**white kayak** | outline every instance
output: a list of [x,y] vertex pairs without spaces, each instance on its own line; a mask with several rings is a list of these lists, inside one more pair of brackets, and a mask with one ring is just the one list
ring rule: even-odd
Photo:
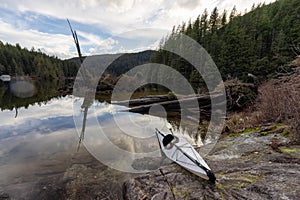
[[189,171],[197,175],[198,176],[208,180],[210,180],[210,182],[215,183],[216,178],[214,174],[206,163],[196,150],[183,138],[175,136],[171,134],[166,134],[156,129],[156,134],[162,151],[166,156],[168,158],[175,162]]

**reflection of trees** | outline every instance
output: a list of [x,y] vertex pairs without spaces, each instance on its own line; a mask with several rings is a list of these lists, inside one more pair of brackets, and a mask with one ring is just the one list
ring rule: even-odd
[[[81,67],[78,72],[78,74],[75,81],[73,91],[73,95],[76,96],[83,97],[84,99],[81,108],[83,111],[83,120],[82,127],[79,139],[77,150],[78,151],[84,138],[85,131],[87,118],[88,109],[93,103],[95,96],[97,84],[99,78],[95,75],[96,73],[92,71],[89,67],[86,67],[82,64],[83,60],[81,57],[80,50],[78,50],[80,59],[81,61]],[[75,42],[78,41],[79,40],[75,40]]]
[[15,118],[17,118],[18,114],[18,109],[19,108],[15,107],[15,113],[16,111]]
[[186,120],[174,117],[172,118],[168,118],[168,121],[172,127],[171,131],[172,129],[175,133],[176,132],[183,134],[188,134],[188,136],[194,140],[195,144],[202,143],[204,140],[206,136],[208,128],[209,122],[210,121],[205,120],[201,120],[197,123],[196,123],[193,121]]
[[[75,81],[73,91],[73,95],[76,96],[83,97],[84,99],[81,108],[83,111],[83,120],[82,127],[79,139],[77,150],[78,151],[84,138],[85,131],[87,118],[88,108],[92,105],[95,98],[96,89],[99,78],[93,70],[94,68],[87,67],[83,65],[83,63],[81,63],[81,68],[79,69],[78,74]],[[81,58],[81,62],[83,62],[82,58]],[[81,57],[81,53],[79,56]]]
[[83,104],[81,105],[81,109],[83,109],[83,120],[82,127],[79,139],[77,150],[78,151],[80,147],[82,142],[84,139],[85,128],[86,128],[87,115],[89,107],[92,105],[94,99],[93,95],[94,94],[89,91],[87,91],[84,98]]
[[16,110],[16,117],[18,113],[17,109],[22,107],[27,108],[31,105],[33,105],[37,103],[40,105],[47,102],[51,99],[55,97],[58,97],[68,95],[72,92],[70,88],[73,83],[72,81],[68,80],[58,80],[54,81],[36,80],[31,83],[35,86],[36,92],[32,97],[24,98],[20,98],[15,96],[11,93],[9,83],[4,83],[0,82],[0,106],[1,110]]

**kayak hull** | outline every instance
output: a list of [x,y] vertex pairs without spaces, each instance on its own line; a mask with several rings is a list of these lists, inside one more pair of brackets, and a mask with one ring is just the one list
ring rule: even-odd
[[162,151],[165,155],[168,158],[192,173],[202,178],[207,180],[211,180],[211,177],[208,176],[208,170],[211,176],[211,172],[212,173],[210,168],[196,150],[183,138],[175,136],[176,138],[175,142],[170,143],[170,145],[166,146],[164,146],[163,141],[164,138],[167,134],[161,132],[161,131],[157,130],[156,133],[159,143],[160,146]]

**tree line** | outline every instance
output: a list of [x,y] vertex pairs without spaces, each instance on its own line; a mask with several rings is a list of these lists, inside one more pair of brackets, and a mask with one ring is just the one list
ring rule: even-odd
[[163,38],[158,49],[151,59],[152,62],[165,64],[174,68],[182,74],[196,87],[205,85],[200,75],[189,63],[180,57],[164,50],[163,47],[170,41],[176,39],[180,34],[184,34],[194,39],[205,48],[213,59],[219,69],[223,79],[237,78],[246,82],[253,81],[253,77],[260,79],[265,79],[277,72],[284,72],[289,70],[285,64],[291,61],[296,55],[294,49],[300,46],[300,0],[281,0],[267,5],[263,4],[253,5],[250,12],[243,14],[239,13],[235,7],[229,12],[225,10],[221,13],[216,6],[209,16],[207,9],[195,20],[173,27],[171,34]]
[[75,77],[80,66],[77,62],[71,62],[67,60],[62,60],[58,58],[53,56],[49,56],[39,50],[36,50],[33,48],[30,50],[21,47],[19,44],[13,45],[7,43],[5,44],[0,41],[0,74],[19,75],[19,76],[26,75],[43,78],[50,79],[65,77]]
[[[57,58],[53,56],[49,56],[39,50],[36,51],[33,47],[30,51],[24,48],[21,48],[20,44],[12,45],[7,43],[3,44],[0,40],[0,74],[19,75],[26,75],[38,77],[51,79],[61,77],[76,77],[80,64],[79,58],[74,58],[67,60],[62,60]],[[127,53],[122,55],[107,67],[106,73],[109,73],[115,76],[119,76],[125,73],[137,65],[141,65],[149,62],[150,59],[154,52],[154,51],[149,50],[141,52],[135,53]],[[85,59],[86,55],[82,58]]]

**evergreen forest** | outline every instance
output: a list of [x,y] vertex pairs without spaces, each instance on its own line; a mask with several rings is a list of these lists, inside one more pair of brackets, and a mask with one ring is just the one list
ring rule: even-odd
[[77,62],[71,62],[67,60],[62,60],[56,57],[46,55],[39,50],[36,51],[33,47],[30,51],[29,49],[23,48],[18,44],[14,45],[8,44],[9,43],[3,44],[0,40],[0,74],[6,74],[15,76],[15,75],[19,76],[28,75],[32,77],[37,77],[47,79],[51,79],[65,77],[75,77],[80,66]]
[[163,50],[165,44],[182,34],[184,34],[192,38],[204,47],[216,64],[222,76],[223,80],[234,78],[246,82],[252,82],[254,78],[261,81],[278,73],[285,73],[290,70],[287,63],[294,59],[299,54],[300,38],[300,0],[281,0],[267,5],[263,4],[253,5],[250,11],[247,11],[243,14],[238,12],[235,6],[231,11],[220,11],[215,7],[210,14],[206,10],[193,21],[185,22],[178,26],[174,26],[172,32],[161,40],[159,48],[153,56],[151,61],[157,63],[161,63],[172,67],[180,72],[196,87],[203,86],[204,84],[199,73],[185,60],[167,51]]

